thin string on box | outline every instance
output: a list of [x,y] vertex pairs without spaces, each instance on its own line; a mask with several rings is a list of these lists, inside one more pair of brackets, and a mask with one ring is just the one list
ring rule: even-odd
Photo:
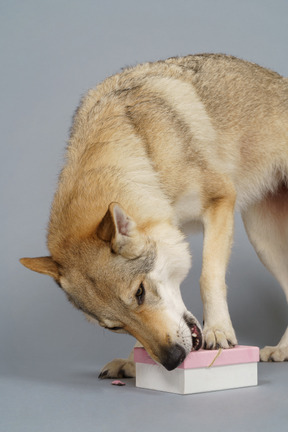
[[216,355],[208,367],[208,368],[212,367],[217,358],[221,355],[222,351],[222,348],[220,348],[217,353]]

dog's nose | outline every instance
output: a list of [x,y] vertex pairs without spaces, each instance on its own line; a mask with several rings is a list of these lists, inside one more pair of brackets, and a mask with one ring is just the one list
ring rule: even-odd
[[169,371],[170,371],[178,367],[184,360],[186,356],[186,354],[185,349],[178,344],[175,344],[169,351],[167,354],[167,358],[163,361],[162,360],[162,365]]

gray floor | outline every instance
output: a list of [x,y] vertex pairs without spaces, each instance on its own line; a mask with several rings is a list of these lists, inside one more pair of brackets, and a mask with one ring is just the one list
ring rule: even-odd
[[136,388],[134,379],[125,379],[126,387],[112,386],[110,380],[98,381],[97,376],[98,371],[95,365],[76,364],[46,366],[45,364],[37,365],[19,376],[5,376],[0,381],[1,396],[0,411],[0,430],[4,432],[66,432],[115,431],[119,432],[162,431],[183,431],[199,429],[203,431],[223,432],[228,431],[239,432],[248,431],[286,431],[288,424],[288,364],[259,364],[259,385],[255,387],[201,394],[184,396],[140,389]]

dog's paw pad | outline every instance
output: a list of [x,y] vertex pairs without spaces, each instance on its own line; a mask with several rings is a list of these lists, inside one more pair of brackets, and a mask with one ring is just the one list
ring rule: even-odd
[[100,373],[98,377],[99,379],[118,378],[128,378],[135,377],[135,363],[126,359],[115,359],[104,366]]
[[266,347],[260,350],[260,357],[261,361],[270,362],[277,362],[288,361],[288,346],[283,348],[281,348],[277,346],[272,347],[270,346],[266,346]]

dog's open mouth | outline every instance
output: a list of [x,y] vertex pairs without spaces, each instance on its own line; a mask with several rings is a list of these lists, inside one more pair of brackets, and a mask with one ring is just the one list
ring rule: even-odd
[[199,350],[202,346],[202,334],[200,330],[196,324],[195,324],[191,327],[192,343],[192,350],[195,351]]
[[184,319],[190,330],[192,339],[192,347],[191,351],[195,351],[199,350],[202,346],[202,333],[199,327],[196,323],[194,318],[190,317],[188,314],[184,316]]

